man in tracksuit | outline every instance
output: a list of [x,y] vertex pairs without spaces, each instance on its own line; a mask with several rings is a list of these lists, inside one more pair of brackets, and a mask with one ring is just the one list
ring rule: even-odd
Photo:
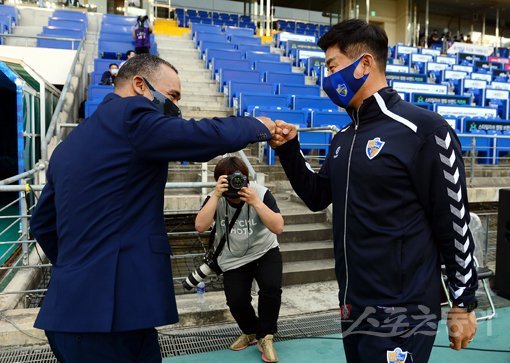
[[313,172],[301,154],[295,128],[278,122],[286,134],[285,142],[272,142],[293,188],[311,210],[318,211],[333,203],[334,247],[345,353],[348,362],[428,362],[440,317],[441,278],[440,271],[441,257],[446,267],[450,293],[454,306],[447,315],[451,347],[457,350],[467,347],[477,330],[475,317],[477,278],[473,257],[474,244],[469,228],[469,216],[464,168],[459,142],[454,132],[440,115],[404,102],[395,90],[388,87],[385,75],[388,40],[384,30],[360,20],[348,20],[334,26],[317,43],[326,53],[326,65],[330,74],[324,81],[324,90],[336,104],[346,109],[353,121],[335,136],[326,159],[319,172]]

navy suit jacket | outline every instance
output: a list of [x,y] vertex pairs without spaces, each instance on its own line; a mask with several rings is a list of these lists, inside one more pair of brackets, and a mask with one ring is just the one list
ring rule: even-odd
[[227,117],[197,121],[166,117],[144,96],[122,98],[115,94],[109,94],[91,117],[83,121],[55,150],[50,160],[46,183],[31,219],[31,231],[52,263],[52,279],[34,327],[51,331],[70,332],[110,332],[134,330],[170,324],[178,321],[171,269],[170,250],[163,217],[164,188],[167,178],[169,160],[207,161],[218,155],[242,149],[252,142],[267,140],[272,136],[260,121],[253,118]]

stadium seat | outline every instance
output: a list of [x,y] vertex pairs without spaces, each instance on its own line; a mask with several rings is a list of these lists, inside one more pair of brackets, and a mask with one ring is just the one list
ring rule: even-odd
[[246,54],[246,59],[250,60],[252,62],[259,60],[271,61],[278,62],[280,61],[280,56],[279,54],[271,53],[267,53],[255,51],[247,51]]
[[256,82],[248,82],[239,80],[241,81],[229,81],[227,89],[229,106],[230,107],[238,108],[238,104],[237,100],[239,96],[239,93],[243,92],[263,94],[267,94],[271,95],[275,93],[272,85],[264,83]]
[[289,98],[284,95],[272,95],[256,93],[240,92],[239,95],[239,102],[238,115],[243,116],[241,115],[252,114],[253,109],[259,107],[281,109],[289,109]]
[[88,100],[98,100],[102,101],[106,95],[113,92],[114,91],[114,87],[113,86],[105,85],[89,85],[88,90]]
[[216,59],[220,59],[241,60],[242,58],[242,53],[239,51],[231,49],[222,49],[208,48],[205,52],[205,58],[206,64],[208,67],[213,58]]
[[277,84],[290,84],[305,85],[305,75],[301,73],[290,73],[270,72],[266,72],[265,77],[265,82],[268,83],[274,84],[276,89]]
[[251,70],[251,65],[249,61],[245,60],[218,59],[213,58],[211,62],[211,69],[213,72],[213,79],[218,74],[220,69],[224,68],[228,69],[243,70]]
[[277,62],[258,60],[259,61],[255,61],[254,69],[262,73],[269,72],[291,73],[292,71],[292,65],[289,63],[281,62]]
[[340,130],[352,122],[352,120],[349,115],[345,112],[325,111],[313,111],[311,114],[311,127],[315,127],[328,126],[332,125],[338,127]]
[[224,90],[224,88],[228,83],[230,81],[235,81],[256,82],[261,82],[261,77],[259,71],[241,70],[221,69],[219,75],[220,73],[219,79],[220,91]]
[[292,109],[322,110],[329,110],[338,111],[338,106],[331,101],[328,97],[306,96],[302,96],[298,95],[292,98]]
[[298,95],[317,96],[321,96],[321,90],[319,86],[313,85],[303,85],[283,84],[277,84],[277,94],[292,95]]

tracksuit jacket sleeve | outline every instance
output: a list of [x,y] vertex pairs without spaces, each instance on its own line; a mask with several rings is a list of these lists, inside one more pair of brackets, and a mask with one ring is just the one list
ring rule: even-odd
[[411,169],[411,176],[421,203],[424,207],[432,229],[433,237],[438,245],[445,264],[448,278],[450,295],[454,304],[463,307],[475,300],[475,293],[478,286],[477,275],[473,257],[475,245],[469,226],[470,217],[468,207],[465,171],[461,153],[460,144],[456,136],[449,127],[444,126],[437,129],[423,141],[423,144],[414,157]]
[[176,161],[180,160],[193,161],[207,161],[219,155],[244,149],[250,143],[268,140],[272,137],[269,131],[262,122],[254,118],[248,117],[231,117],[196,120],[187,120],[175,117],[168,117],[156,111],[151,107],[139,107],[132,110],[126,119],[126,124],[129,140],[137,152],[144,158],[150,160],[163,160]]
[[311,211],[319,211],[325,209],[332,201],[330,181],[327,172],[328,158],[324,163],[319,172],[314,172],[306,161],[300,149],[300,145],[297,137],[274,150],[278,156],[286,174],[294,190],[308,207]]
[[56,225],[55,193],[49,170],[48,171],[48,176],[46,185],[45,185],[35,208],[34,209],[30,222],[30,229],[32,234],[52,264],[56,264],[58,253],[58,237]]

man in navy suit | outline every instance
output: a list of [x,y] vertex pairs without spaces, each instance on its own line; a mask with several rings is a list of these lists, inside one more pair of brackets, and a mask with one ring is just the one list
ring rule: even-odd
[[115,83],[115,92],[106,96],[93,115],[81,123],[53,152],[47,173],[47,182],[32,216],[31,231],[53,265],[51,282],[35,324],[37,328],[44,329],[54,352],[60,362],[161,362],[161,357],[155,327],[175,323],[178,319],[173,287],[169,245],[163,217],[164,192],[169,160],[207,161],[218,155],[239,150],[254,142],[269,140],[275,132],[275,124],[268,118],[230,117],[187,121],[181,118],[177,104],[180,98],[180,82],[175,68],[162,59],[147,54],[131,58],[120,70]]

